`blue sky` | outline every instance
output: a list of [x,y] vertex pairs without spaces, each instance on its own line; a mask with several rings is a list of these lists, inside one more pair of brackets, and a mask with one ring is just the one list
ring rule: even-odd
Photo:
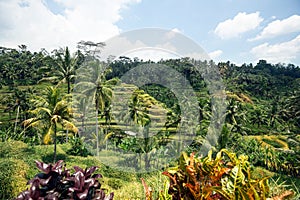
[[37,51],[41,48],[51,49],[62,47],[67,45],[74,49],[79,40],[104,41],[116,35],[127,31],[149,27],[161,28],[176,31],[188,37],[197,43],[216,61],[230,61],[237,64],[250,63],[255,63],[260,59],[265,59],[272,63],[293,63],[300,66],[300,0],[218,0],[212,1],[204,0],[114,0],[16,0],[0,0],[0,46],[16,47],[20,44],[26,44],[29,49]]

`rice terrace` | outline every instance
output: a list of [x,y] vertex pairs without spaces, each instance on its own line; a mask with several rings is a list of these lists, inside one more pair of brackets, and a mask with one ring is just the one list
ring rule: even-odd
[[[87,199],[110,200],[300,200],[300,34],[299,2],[292,0],[283,7],[281,1],[243,2],[222,0],[215,4],[192,1],[181,2],[177,1],[150,2],[146,0],[108,1],[65,1],[57,0],[29,1],[14,0],[10,2],[0,2],[0,24],[6,22],[0,30],[0,66],[0,199],[33,200]],[[8,11],[16,8],[14,22]],[[49,21],[39,22],[39,16]],[[170,28],[146,28],[142,27],[166,27]],[[29,26],[20,31],[25,23]],[[202,7],[201,12],[194,9]],[[216,16],[209,12],[214,11]]]

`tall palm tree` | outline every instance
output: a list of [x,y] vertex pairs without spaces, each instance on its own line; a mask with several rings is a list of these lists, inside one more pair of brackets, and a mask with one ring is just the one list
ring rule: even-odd
[[[70,94],[71,90],[71,84],[75,77],[75,73],[81,63],[82,59],[82,55],[80,51],[77,51],[73,58],[67,46],[65,49],[54,50],[54,57],[52,61],[54,61],[49,64],[51,68],[54,67],[54,69],[49,71],[51,71],[51,72],[50,76],[41,79],[40,82],[44,81],[48,81],[56,83],[59,85],[62,83],[67,83],[67,93]],[[66,143],[68,140],[68,131],[67,129],[66,136]],[[48,67],[46,67],[46,71],[50,69]],[[45,70],[43,67],[42,70],[44,69]]]
[[134,150],[137,153],[144,153],[145,155],[144,159],[146,171],[150,168],[150,164],[149,153],[157,144],[155,138],[150,137],[149,134],[149,129],[151,124],[151,120],[148,114],[148,108],[150,108],[153,104],[153,102],[149,95],[143,95],[143,91],[139,90],[135,90],[137,91],[134,91],[132,96],[128,104],[128,109],[126,114],[124,117],[125,121],[129,123],[133,122],[134,123],[143,127],[143,128],[142,132],[143,136],[142,138],[137,138],[132,141],[136,142],[137,140],[137,144],[133,145],[133,147],[130,151]]
[[[57,84],[63,83],[67,83],[67,93],[70,94],[71,90],[71,84],[74,79],[76,69],[79,67],[81,59],[81,55],[79,51],[72,57],[68,48],[67,46],[65,49],[55,50],[55,54],[54,56],[53,63],[50,63],[51,68],[54,67],[54,69],[52,69],[51,75],[48,77],[43,78],[41,81],[49,81],[59,83]],[[49,70],[48,66],[46,70]]]
[[87,100],[87,96],[84,94],[73,93],[72,97],[72,101],[75,108],[76,108],[75,113],[79,116],[77,117],[81,122],[81,130],[79,132],[80,134],[84,134],[86,129],[85,125],[85,121],[88,117],[87,118],[87,114],[89,111],[89,106]]
[[[32,101],[36,109],[29,111],[35,116],[22,122],[26,128],[35,127],[41,130],[46,130],[43,141],[44,144],[48,144],[53,138],[54,148],[54,153],[53,162],[57,161],[56,160],[56,152],[57,136],[58,126],[60,126],[64,129],[72,131],[75,133],[79,132],[77,128],[72,121],[73,117],[73,113],[70,107],[70,105],[66,99],[67,96],[61,96],[60,90],[58,88],[49,86],[45,90],[44,95],[35,97]],[[54,136],[51,138],[52,134]]]
[[102,120],[104,117],[105,121],[105,135],[106,151],[108,147],[108,138],[113,134],[108,134],[108,131],[110,127],[111,122],[113,117],[112,112],[112,106],[108,105],[109,104],[111,103],[109,102],[107,102],[107,105],[106,104],[103,112],[102,112],[101,116]]
[[146,99],[141,97],[141,95],[139,95],[139,91],[135,91],[133,94],[131,101],[129,103],[128,108],[129,106],[128,117],[135,123],[144,126],[148,123],[149,118],[147,114],[147,107],[148,107],[152,104]]
[[112,98],[113,92],[111,87],[117,83],[117,79],[106,80],[106,75],[109,70],[105,68],[105,67],[99,60],[93,59],[95,60],[90,61],[84,66],[81,67],[78,71],[78,82],[75,86],[75,92],[79,92],[79,91],[89,97],[89,104],[93,103],[95,107],[95,115],[96,119],[95,123],[96,131],[96,140],[97,157],[99,154],[99,135],[98,116],[105,111],[106,106],[108,105]]

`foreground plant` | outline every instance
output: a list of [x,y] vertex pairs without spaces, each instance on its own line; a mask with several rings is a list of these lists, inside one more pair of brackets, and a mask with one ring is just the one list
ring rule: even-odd
[[194,153],[188,157],[184,152],[180,158],[178,166],[162,173],[170,178],[170,184],[169,193],[172,194],[173,199],[230,199],[251,199],[260,200],[268,198],[269,191],[268,178],[264,177],[256,180],[251,178],[250,169],[250,164],[247,156],[242,155],[238,157],[234,154],[225,149],[224,149],[217,153],[215,158],[213,158],[211,150],[207,156],[202,158],[195,158]]
[[[169,184],[168,193],[161,191],[158,199],[187,200],[236,200],[240,199],[251,200],[264,200],[268,197],[269,193],[268,177],[263,177],[259,179],[252,179],[250,172],[250,164],[248,161],[248,157],[243,155],[237,157],[235,153],[232,153],[225,149],[224,149],[217,153],[215,158],[213,158],[212,151],[209,152],[208,156],[197,159],[193,153],[188,157],[184,152],[179,159],[178,166],[169,169],[162,173],[169,177]],[[151,191],[147,185],[143,182],[147,200],[152,200]]]
[[63,161],[61,160],[52,165],[53,164],[47,164],[37,161],[36,162],[37,167],[43,172],[38,174],[32,179],[28,183],[31,185],[29,189],[20,193],[16,200],[42,200],[46,199],[57,200],[61,199],[84,200],[112,200],[114,195],[115,194],[111,193],[107,196],[101,188],[101,184],[98,179],[103,177],[101,174],[93,174],[98,167],[94,166],[84,170],[77,166],[73,167],[75,171],[71,176],[70,171],[63,166]]

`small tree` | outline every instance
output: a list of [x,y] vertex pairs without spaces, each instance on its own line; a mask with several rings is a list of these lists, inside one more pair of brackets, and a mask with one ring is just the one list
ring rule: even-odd
[[53,135],[54,153],[53,162],[57,161],[56,160],[56,155],[57,133],[59,124],[63,128],[77,133],[78,131],[77,127],[72,122],[73,117],[73,113],[71,109],[67,100],[66,101],[67,96],[61,96],[59,88],[48,86],[42,96],[36,96],[32,101],[35,107],[35,109],[29,111],[35,116],[22,122],[26,128],[30,127],[34,127],[42,130],[46,130],[46,133],[44,134],[43,141],[44,144],[48,144],[52,140],[51,135]]
[[98,123],[99,125],[98,118],[99,114],[104,112],[108,105],[109,105],[113,95],[112,85],[114,85],[118,82],[116,79],[106,80],[106,74],[108,71],[100,61],[96,59],[88,62],[78,70],[79,74],[78,78],[78,82],[75,86],[75,92],[79,92],[85,94],[88,98],[86,103],[90,105],[90,104],[94,104],[95,108],[95,115],[96,119],[95,122],[96,132],[97,142],[96,140],[97,155],[99,155],[99,128]]
[[58,83],[58,84],[63,83],[67,83],[67,93],[70,94],[71,90],[71,84],[75,77],[75,73],[82,61],[82,56],[79,50],[74,56],[71,56],[71,54],[67,46],[65,49],[61,49],[53,51],[55,52],[52,62],[44,69],[48,71],[49,71],[49,65],[50,67],[51,75],[42,79],[42,80],[39,81],[48,81]]

